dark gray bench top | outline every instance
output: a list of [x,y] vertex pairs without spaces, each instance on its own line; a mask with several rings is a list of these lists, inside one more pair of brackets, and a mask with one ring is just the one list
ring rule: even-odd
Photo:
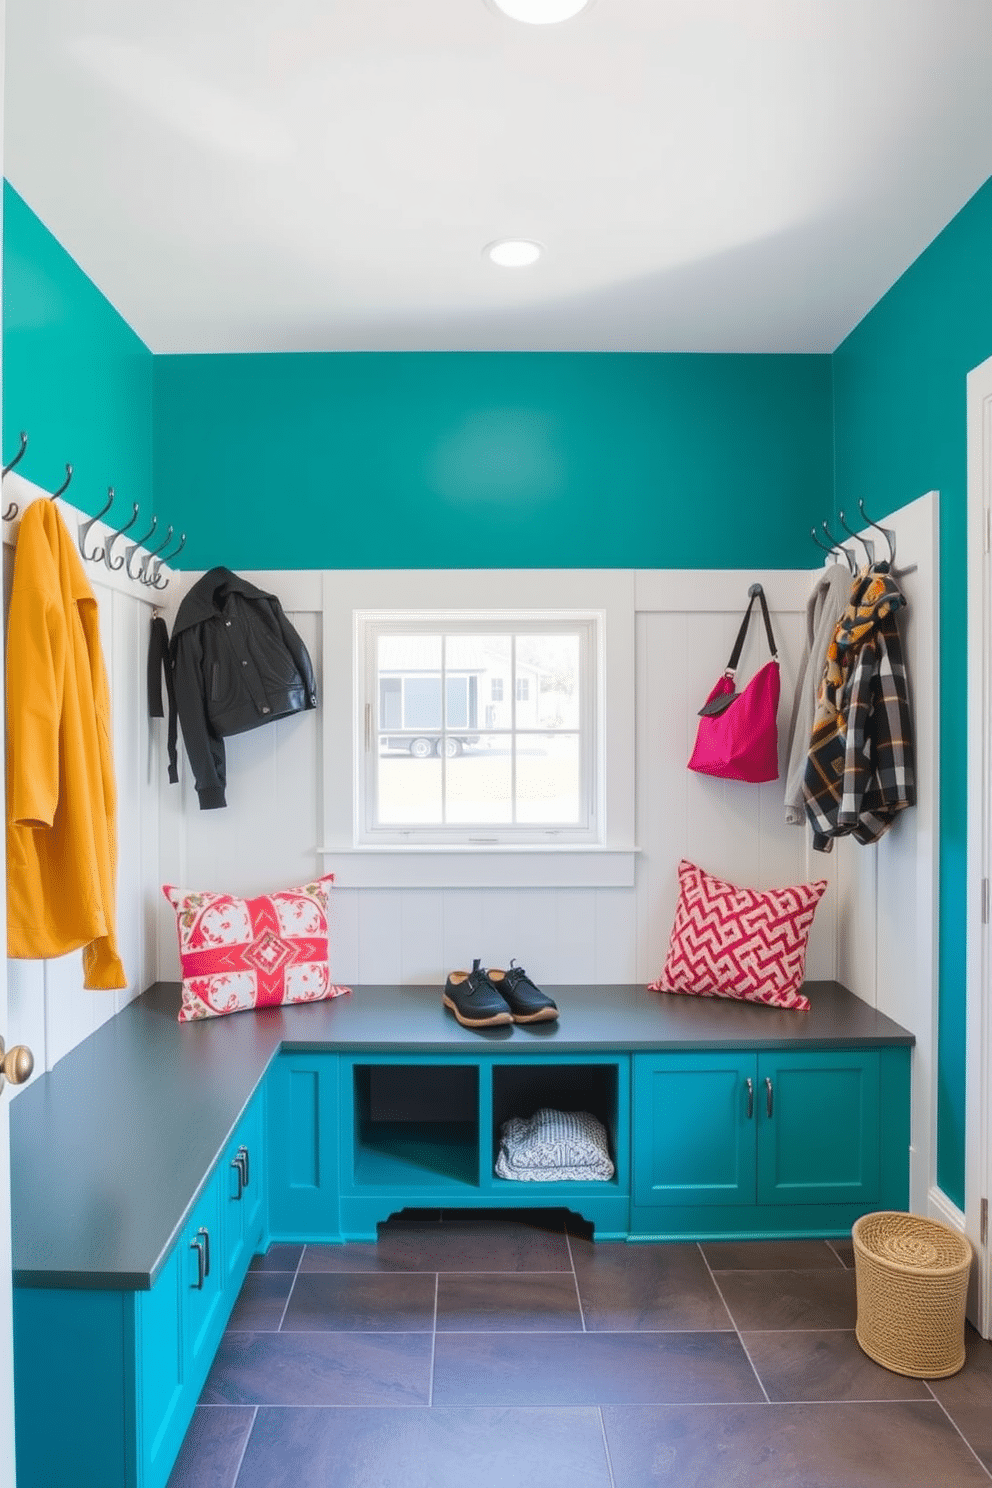
[[366,986],[329,1002],[240,1014],[180,1026],[178,984],[158,983],[104,1025],[11,1102],[11,1168],[14,1283],[22,1286],[144,1289],[152,1285],[216,1160],[279,1049],[455,1054],[481,1051],[527,1057],[687,1048],[822,1049],[913,1044],[913,1035],[833,982],[806,983],[813,1008],[806,1015],[728,1001],[656,994],[639,985],[547,987],[562,1011],[558,1023],[475,1032],[462,1027],[442,1005],[440,987]]

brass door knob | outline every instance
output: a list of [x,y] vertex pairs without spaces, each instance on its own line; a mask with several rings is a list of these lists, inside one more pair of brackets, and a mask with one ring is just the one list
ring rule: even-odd
[[5,1049],[4,1039],[0,1036],[0,1086],[1,1090],[5,1080],[13,1084],[21,1084],[28,1080],[34,1068],[34,1058],[31,1050],[25,1045],[15,1045],[9,1051]]

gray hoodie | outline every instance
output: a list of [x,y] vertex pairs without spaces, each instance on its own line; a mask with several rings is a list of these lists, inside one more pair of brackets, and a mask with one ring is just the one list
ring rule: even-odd
[[846,565],[833,564],[823,572],[807,603],[807,638],[794,701],[788,737],[785,801],[785,819],[788,824],[804,825],[806,818],[803,783],[812,730],[817,692],[825,669],[827,650],[839,620],[851,596],[854,577]]

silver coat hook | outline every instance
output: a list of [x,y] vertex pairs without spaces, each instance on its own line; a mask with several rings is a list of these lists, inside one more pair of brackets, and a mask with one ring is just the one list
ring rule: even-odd
[[163,590],[168,587],[169,577],[165,578],[163,582],[159,582],[164,564],[180,554],[185,545],[187,533],[183,532],[178,545],[171,554],[166,554],[157,560],[151,580],[149,581],[154,589]]
[[865,550],[869,566],[873,566],[875,561],[874,554],[874,543],[870,540],[863,537],[851,529],[845,521],[843,510],[838,512],[838,519],[842,527],[852,538],[861,543]]
[[86,540],[90,530],[96,521],[100,520],[109,512],[114,500],[114,487],[108,487],[108,501],[98,514],[78,524],[78,545],[81,556],[86,561],[98,562],[104,555],[104,548],[96,548],[92,554],[86,552]]
[[20,441],[20,446],[18,452],[10,462],[2,467],[2,475],[4,476],[10,472],[24,457],[28,444],[28,434],[22,430],[19,437]]
[[114,532],[106,539],[103,554],[104,561],[109,570],[116,571],[124,566],[124,559],[120,558],[114,561],[111,556],[112,549],[115,542],[135,524],[139,511],[139,503],[134,503],[131,517],[128,522]]
[[66,476],[61,486],[51,494],[50,499],[54,501],[63,495],[71,482],[73,475],[73,468],[71,464],[67,463],[65,467]]
[[881,532],[886,541],[889,551],[889,561],[891,567],[895,565],[895,531],[882,527],[868,516],[863,499],[859,499],[859,509],[864,520],[872,527]]
[[157,549],[149,550],[138,571],[137,577],[145,586],[150,586],[153,581],[146,577],[152,560],[167,547],[172,538],[174,528],[170,524],[163,542]]
[[132,579],[137,579],[139,574],[132,573],[131,566],[134,555],[139,549],[143,547],[154,534],[157,527],[157,517],[153,516],[151,528],[144,536],[127,549],[125,565],[127,576]]
[[[28,445],[28,434],[24,431],[20,432],[20,447],[12,461],[2,467],[2,476],[6,476],[23,458]],[[19,508],[17,502],[13,502],[2,512],[2,520],[11,521],[18,515]]]
[[830,551],[835,551],[841,553],[846,561],[852,575],[856,573],[856,562],[852,553],[835,540],[829,530],[827,522],[823,521],[821,525],[823,531],[831,543],[831,547]]

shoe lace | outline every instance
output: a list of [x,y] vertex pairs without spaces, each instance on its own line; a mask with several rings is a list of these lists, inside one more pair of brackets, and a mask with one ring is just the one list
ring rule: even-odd
[[472,969],[467,978],[467,983],[470,994],[474,995],[491,984],[487,971],[481,967],[481,958],[476,958],[473,962]]

